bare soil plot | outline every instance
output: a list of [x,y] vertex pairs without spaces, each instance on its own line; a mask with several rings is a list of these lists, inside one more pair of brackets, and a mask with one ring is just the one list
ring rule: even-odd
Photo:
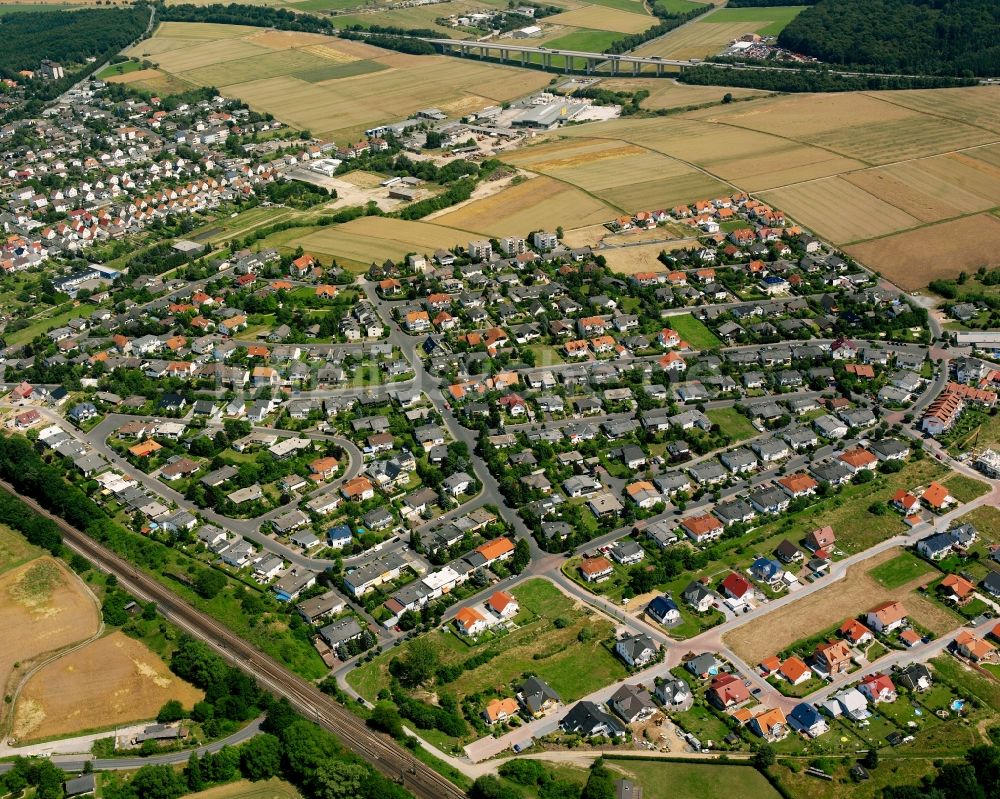
[[757,664],[765,657],[775,654],[796,642],[862,613],[881,602],[894,599],[902,601],[914,621],[938,636],[959,626],[961,620],[945,609],[918,594],[914,590],[938,572],[928,566],[927,574],[893,590],[886,589],[867,574],[870,569],[899,555],[903,550],[894,548],[851,567],[843,579],[734,630],[724,636],[725,642],[748,664]]
[[375,188],[380,186],[380,184],[385,178],[378,174],[361,170],[355,170],[344,174],[337,177],[341,180],[361,188]]
[[23,674],[32,660],[45,653],[55,652],[70,645],[86,639],[99,629],[99,610],[95,601],[78,578],[55,559],[45,556],[31,561],[0,576],[0,629],[4,634],[4,644],[0,649],[0,684],[9,689],[14,663],[21,663],[18,674]]
[[[581,28],[586,28],[630,34],[639,33],[645,31],[655,23],[654,19],[648,15],[599,6],[589,6],[547,17],[543,20],[545,24],[563,25]],[[639,11],[642,7],[636,3],[636,10]]]
[[889,279],[905,289],[910,290],[926,286],[932,279],[956,277],[963,271],[975,271],[981,264],[992,268],[1000,264],[1000,219],[988,214],[978,214],[925,227],[846,247],[848,253],[866,265],[881,272]]
[[18,740],[40,739],[151,719],[167,700],[176,699],[186,708],[203,699],[203,692],[172,674],[164,662],[143,644],[118,631],[97,640],[47,665],[34,674],[23,687],[15,709],[13,733]]
[[696,241],[678,241],[674,241],[600,250],[600,254],[604,256],[610,270],[624,274],[633,274],[644,271],[666,271],[666,267],[658,260],[659,252],[693,248],[698,246]]
[[766,201],[783,210],[796,220],[836,243],[843,243],[871,238],[918,225],[919,220],[840,177],[832,177],[765,192],[761,196]]
[[569,247],[576,248],[587,246],[596,247],[609,235],[609,230],[602,224],[594,224],[573,229],[564,230],[563,242]]
[[723,23],[712,23],[695,21],[681,27],[663,37],[651,41],[642,45],[633,52],[638,55],[658,56],[671,59],[703,58],[720,53],[733,40],[760,27],[758,23],[737,22]]
[[494,236],[523,235],[529,230],[541,228],[552,229],[558,226],[579,227],[607,221],[618,215],[617,210],[571,185],[544,176],[530,179],[516,185],[512,185],[493,195],[467,204],[458,209],[434,218],[436,222],[452,227],[477,231]]

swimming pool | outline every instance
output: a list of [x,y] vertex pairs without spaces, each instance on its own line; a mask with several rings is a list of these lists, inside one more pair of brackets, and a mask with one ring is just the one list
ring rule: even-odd
[[957,699],[951,703],[951,709],[954,711],[960,711],[964,708],[965,700]]

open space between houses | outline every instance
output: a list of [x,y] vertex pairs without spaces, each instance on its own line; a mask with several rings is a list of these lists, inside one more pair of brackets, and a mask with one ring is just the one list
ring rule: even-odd
[[766,657],[782,651],[794,643],[863,613],[883,601],[901,600],[914,621],[937,635],[950,631],[961,624],[961,619],[914,590],[938,573],[927,564],[921,575],[891,589],[872,577],[871,570],[899,555],[901,550],[895,547],[851,567],[843,579],[726,634],[723,640],[747,663],[756,664]]

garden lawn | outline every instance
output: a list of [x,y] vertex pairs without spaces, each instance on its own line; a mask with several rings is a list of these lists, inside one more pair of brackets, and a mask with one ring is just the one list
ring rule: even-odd
[[690,313],[667,317],[666,323],[669,327],[677,332],[681,339],[685,341],[695,350],[711,349],[722,345],[721,340],[717,338],[713,332],[700,321],[694,318]]
[[875,567],[869,571],[870,576],[886,588],[893,589],[908,583],[927,573],[928,569],[927,563],[909,552],[904,552],[898,556]]
[[[521,626],[504,636],[470,646],[449,629],[429,632],[424,635],[432,644],[442,665],[462,662],[488,648],[496,648],[501,653],[485,664],[464,673],[462,677],[443,687],[460,701],[464,696],[519,682],[523,673],[533,673],[547,681],[567,703],[625,676],[625,668],[602,643],[614,636],[614,627],[610,622],[577,605],[546,580],[535,579],[515,588],[512,592],[522,605],[516,621]],[[349,673],[348,682],[367,699],[374,699],[379,691],[389,684],[388,664],[391,657],[404,657],[407,648],[405,644]],[[581,641],[577,638],[584,629],[589,630],[590,640]],[[553,624],[557,618],[569,622],[560,629]]]
[[718,424],[722,432],[735,441],[739,441],[756,436],[758,432],[748,418],[731,407],[706,410],[706,416],[714,423]]
[[950,655],[944,653],[930,661],[936,676],[942,680],[956,687],[964,689],[976,697],[984,704],[996,711],[1000,711],[1000,681],[993,679],[989,679],[973,671]]
[[872,513],[867,509],[876,502],[885,502],[900,488],[910,488],[915,485],[925,485],[932,480],[942,480],[948,473],[944,466],[928,458],[908,462],[901,471],[893,474],[879,474],[871,482],[857,485],[847,484],[836,494],[799,513],[789,514],[754,531],[758,534],[782,531],[793,541],[801,539],[810,531],[824,525],[832,526],[837,536],[837,547],[846,552],[855,553],[864,550],[892,536],[905,531],[900,515],[894,512],[878,515]]

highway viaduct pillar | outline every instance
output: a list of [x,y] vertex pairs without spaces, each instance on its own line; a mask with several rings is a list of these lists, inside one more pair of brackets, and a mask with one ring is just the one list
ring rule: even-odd
[[520,54],[520,62],[522,67],[526,66],[527,60],[527,53],[523,50]]
[[633,76],[638,76],[640,71],[641,66],[640,62],[632,62],[632,72]]
[[543,56],[543,67],[546,69],[551,69],[552,65],[552,57],[550,53],[544,53]]
[[657,77],[662,77],[664,73],[664,65],[659,63],[656,66],[656,73]]

